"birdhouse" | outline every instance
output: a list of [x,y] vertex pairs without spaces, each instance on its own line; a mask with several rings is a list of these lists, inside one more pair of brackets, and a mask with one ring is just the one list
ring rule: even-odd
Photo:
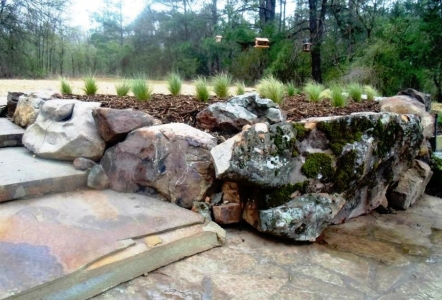
[[269,40],[266,38],[260,38],[256,37],[255,40],[255,46],[253,47],[258,48],[267,48],[271,47],[269,45]]
[[215,40],[217,43],[221,42],[222,38],[222,36],[221,35],[217,35],[215,36]]
[[311,43],[306,39],[305,41],[304,39],[303,46],[303,52],[311,52],[312,48],[312,43]]

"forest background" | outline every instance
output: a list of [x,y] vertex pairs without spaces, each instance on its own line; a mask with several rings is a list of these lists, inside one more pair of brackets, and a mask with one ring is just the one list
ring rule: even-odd
[[[160,80],[173,71],[190,80],[199,76],[211,76],[223,72],[228,73],[235,79],[251,85],[264,76],[271,75],[284,82],[291,82],[299,86],[311,79],[324,84],[357,82],[374,86],[384,95],[396,94],[400,90],[409,87],[432,94],[435,101],[442,102],[442,0],[295,0],[290,3],[284,0],[148,0],[143,9],[134,13],[137,17],[128,23],[123,11],[128,0],[103,0],[104,6],[92,16],[94,26],[87,29],[72,25],[71,0],[0,0],[0,78],[42,78],[58,76],[79,77],[93,74],[97,76],[134,77],[141,75]],[[254,37],[264,37],[270,39],[270,48],[254,48]],[[312,52],[302,52],[305,42],[312,43]],[[222,41],[216,42],[216,35],[222,35]]]

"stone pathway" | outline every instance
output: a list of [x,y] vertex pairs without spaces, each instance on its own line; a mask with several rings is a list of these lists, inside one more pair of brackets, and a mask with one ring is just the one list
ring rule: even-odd
[[324,234],[324,242],[309,244],[294,244],[266,237],[247,227],[241,230],[237,227],[227,228],[227,245],[185,259],[118,286],[94,298],[96,300],[127,299],[135,300],[148,299],[289,299],[380,299],[384,300],[413,299],[442,299],[442,199],[426,196],[420,199],[418,203],[406,211],[399,211],[395,214],[381,215],[375,212],[352,220],[345,224],[329,227]]

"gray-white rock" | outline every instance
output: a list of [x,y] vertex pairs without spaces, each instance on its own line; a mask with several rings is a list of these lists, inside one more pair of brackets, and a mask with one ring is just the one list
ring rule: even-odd
[[401,209],[406,209],[410,206],[414,204],[418,198],[422,196],[429,181],[433,173],[431,170],[430,166],[423,162],[415,159],[413,167],[409,169],[401,175],[398,182],[394,183],[389,189],[387,195],[389,205],[394,208]]
[[90,187],[99,190],[103,190],[108,188],[110,184],[109,179],[101,165],[97,165],[93,167],[92,167],[88,175],[87,182],[88,187]]
[[249,125],[261,122],[269,122],[270,124],[279,123],[285,121],[285,117],[284,115],[276,103],[269,99],[261,99],[257,93],[249,93],[243,95],[237,96],[224,103],[216,103],[211,105],[199,113],[196,118],[198,126],[201,128],[211,130],[217,130],[217,129],[230,132],[239,132],[244,125]]
[[141,128],[131,132],[124,141],[108,149],[100,162],[110,179],[112,189],[121,192],[137,192],[147,187],[155,188],[158,192],[170,201],[182,207],[191,208],[194,201],[203,201],[208,190],[214,182],[214,174],[213,165],[210,158],[210,151],[216,144],[216,138],[206,133],[185,124],[173,123]]
[[405,95],[415,99],[420,102],[424,104],[425,108],[425,109],[428,113],[431,109],[431,96],[428,94],[426,94],[410,88],[409,88],[399,92],[398,95]]
[[191,210],[201,215],[207,220],[212,221],[211,212],[209,204],[208,204],[204,202],[196,201],[194,202]]
[[85,171],[97,165],[97,163],[89,159],[83,158],[82,157],[74,159],[73,164],[75,168],[75,169]]
[[92,110],[100,106],[100,103],[94,102],[83,102],[75,100],[49,100],[44,103],[37,118],[36,122],[28,127],[23,137],[23,144],[31,151],[41,157],[62,160],[73,160],[80,157],[96,160],[100,159],[103,154],[105,147],[105,143],[99,134],[92,116]]

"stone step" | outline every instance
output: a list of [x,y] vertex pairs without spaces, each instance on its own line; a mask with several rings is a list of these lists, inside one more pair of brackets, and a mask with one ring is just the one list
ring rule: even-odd
[[73,166],[72,162],[49,160],[35,157],[25,147],[11,147],[9,148],[0,148],[0,202],[17,199],[28,198],[50,193],[65,192],[78,190],[87,186],[87,176],[86,172],[76,170]]
[[27,200],[9,202],[1,205],[0,218],[0,299],[10,298],[17,299],[87,299],[121,283],[188,256],[222,245],[225,238],[225,231],[213,222],[208,222],[200,215],[167,202],[136,194],[121,194],[110,190],[98,191],[92,189],[68,193],[47,195]]
[[21,146],[22,144],[22,138],[25,131],[24,129],[5,118],[0,118],[0,148],[14,146]]

